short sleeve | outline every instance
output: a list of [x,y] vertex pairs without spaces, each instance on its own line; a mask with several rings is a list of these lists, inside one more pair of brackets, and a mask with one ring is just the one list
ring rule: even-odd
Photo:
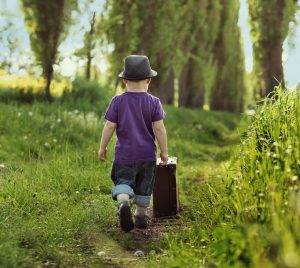
[[104,118],[109,121],[116,123],[117,123],[118,119],[117,106],[116,97],[113,97],[106,111]]
[[165,117],[165,113],[162,107],[162,105],[159,99],[158,99],[155,104],[154,109],[152,115],[152,122],[153,122],[161,120]]

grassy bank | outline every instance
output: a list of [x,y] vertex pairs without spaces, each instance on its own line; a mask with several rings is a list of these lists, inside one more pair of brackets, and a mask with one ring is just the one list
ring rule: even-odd
[[300,195],[299,188],[300,166],[300,104],[299,93],[278,91],[270,102],[261,106],[254,116],[243,138],[242,143],[233,155],[232,159],[212,171],[204,165],[202,177],[209,175],[209,179],[199,184],[199,177],[192,176],[186,179],[185,193],[189,200],[189,208],[183,216],[185,227],[175,235],[168,236],[168,249],[165,253],[166,257],[162,257],[159,263],[154,261],[151,265],[162,267],[299,267],[300,263]]

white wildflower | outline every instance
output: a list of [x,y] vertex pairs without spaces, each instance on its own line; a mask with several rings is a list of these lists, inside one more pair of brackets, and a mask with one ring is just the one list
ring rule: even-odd
[[286,152],[287,155],[288,153],[290,155],[292,153],[292,149],[291,148],[287,148],[289,149],[286,149],[285,153]]
[[62,119],[61,121],[61,118],[58,118],[57,121],[57,123],[61,123]]
[[47,148],[51,147],[49,146],[51,145],[47,142],[43,145]]
[[291,180],[294,181],[298,180],[298,176],[296,175],[292,177]]
[[17,115],[19,117],[22,115],[21,112],[18,112]]
[[133,255],[136,257],[140,257],[144,256],[144,252],[140,250],[137,250]]
[[33,112],[28,112],[28,116],[31,116],[29,117],[33,116]]
[[102,257],[103,257],[107,254],[103,251],[99,251],[97,254],[97,256]]
[[203,128],[201,124],[197,124],[196,127],[198,130],[202,130]]
[[1,169],[5,168],[5,164],[3,163],[1,164],[0,165],[0,169]]

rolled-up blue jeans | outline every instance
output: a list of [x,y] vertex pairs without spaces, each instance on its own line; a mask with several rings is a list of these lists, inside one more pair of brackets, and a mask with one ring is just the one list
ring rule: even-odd
[[150,162],[146,162],[127,164],[123,164],[113,163],[111,174],[111,177],[115,185],[112,191],[112,199],[116,200],[118,194],[128,194],[138,206],[148,207],[149,206],[153,189],[155,173],[156,164],[155,160]]

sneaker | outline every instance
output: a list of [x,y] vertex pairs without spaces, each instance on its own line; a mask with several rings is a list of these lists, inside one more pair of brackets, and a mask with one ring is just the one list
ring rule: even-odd
[[130,205],[128,201],[124,201],[119,204],[119,217],[121,229],[126,232],[127,232],[131,231],[134,227],[133,219],[132,218],[131,209]]
[[134,216],[135,220],[135,227],[141,229],[146,229],[148,226],[147,220],[145,215],[143,216]]

